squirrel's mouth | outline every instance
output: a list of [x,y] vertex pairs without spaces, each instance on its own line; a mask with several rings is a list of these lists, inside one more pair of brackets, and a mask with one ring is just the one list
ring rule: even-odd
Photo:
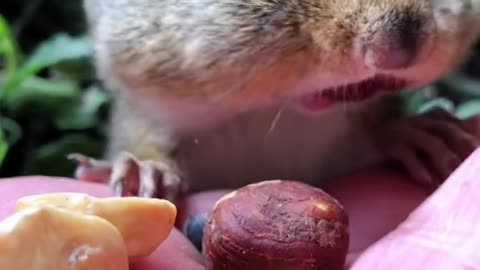
[[367,79],[358,82],[326,89],[319,90],[313,93],[300,98],[300,102],[305,109],[310,110],[319,110],[337,103],[349,103],[362,101],[381,93],[399,91],[407,86],[407,81],[403,79],[398,78],[388,75],[383,75],[379,74]]

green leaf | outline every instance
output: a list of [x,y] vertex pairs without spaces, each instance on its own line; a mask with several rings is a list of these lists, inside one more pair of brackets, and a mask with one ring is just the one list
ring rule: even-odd
[[408,95],[405,94],[404,96],[406,100],[405,103],[405,111],[406,115],[415,115],[417,114],[420,107],[424,104],[426,99],[421,93],[413,92]]
[[475,97],[476,98],[480,97],[480,81],[477,79],[471,78],[464,75],[459,74],[455,74],[445,78],[442,82],[449,90],[458,93],[471,97]]
[[0,126],[0,167],[1,167],[7,155],[9,147],[9,144],[8,144],[1,128]]
[[57,64],[67,61],[90,57],[90,49],[88,36],[84,36],[79,38],[73,38],[65,34],[56,34],[53,38],[43,42],[27,60],[25,64],[14,74],[14,76],[7,81],[2,93],[0,93],[3,96],[8,96],[19,90],[24,82],[44,69]]
[[91,62],[92,58],[83,58],[78,60],[70,61],[66,61],[58,64],[52,67],[51,70],[52,76],[57,77],[62,77],[71,80],[80,81],[94,79],[96,76],[95,69],[93,63]]
[[82,97],[75,106],[70,107],[70,109],[61,114],[56,117],[55,122],[58,128],[63,130],[70,129],[84,129],[88,128],[93,127],[99,124],[98,112],[102,105],[108,104],[109,98],[105,91],[97,87],[93,87],[85,91]]
[[480,114],[480,100],[478,99],[474,100],[468,101],[458,106],[456,111],[455,114],[458,118],[462,119],[466,119]]
[[17,112],[37,114],[40,113],[45,113],[53,116],[70,108],[81,96],[81,90],[75,82],[67,80],[61,80],[45,79],[33,76],[26,80],[19,91],[15,91],[3,101],[5,107],[13,111]]
[[20,125],[14,120],[6,117],[0,117],[0,128],[3,129],[3,133],[0,137],[0,141],[1,140],[5,141],[8,145],[13,145],[19,141],[22,136],[22,129]]
[[455,108],[454,104],[451,100],[444,98],[440,97],[428,101],[421,105],[418,110],[419,113],[424,113],[436,108],[441,108],[449,112],[454,112]]
[[407,91],[402,94],[405,100],[404,105],[404,111],[407,116],[413,116],[418,114],[422,111],[424,106],[430,102],[436,94],[436,88],[431,85],[418,89],[414,89]]
[[20,139],[22,131],[20,126],[12,119],[4,117],[0,117],[0,169],[2,165],[6,158],[11,146],[17,142]]
[[0,56],[4,55],[6,59],[6,72],[8,76],[12,76],[16,70],[18,63],[18,50],[15,42],[13,38],[8,24],[4,17],[0,15]]

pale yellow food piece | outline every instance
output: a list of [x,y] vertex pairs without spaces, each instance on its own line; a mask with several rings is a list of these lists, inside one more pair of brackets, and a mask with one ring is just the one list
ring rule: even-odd
[[168,236],[173,228],[177,212],[176,207],[170,202],[166,200],[135,197],[98,198],[82,193],[51,193],[53,194],[34,195],[21,198],[17,201],[16,207],[17,211],[36,206],[49,205],[100,217],[105,219],[114,225],[120,232],[126,244],[128,253],[130,259],[147,256],[155,250]]
[[11,270],[129,270],[127,251],[119,231],[110,223],[102,218],[52,207],[45,206],[43,207],[33,207],[17,212],[0,222],[0,269]]

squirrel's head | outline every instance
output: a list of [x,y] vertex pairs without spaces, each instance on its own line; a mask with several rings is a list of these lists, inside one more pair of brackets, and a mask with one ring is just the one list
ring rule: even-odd
[[[145,89],[151,93],[170,94],[176,96],[207,96],[221,94],[228,88],[238,88],[240,92],[261,103],[273,96],[300,95],[306,92],[329,90],[346,92],[360,89],[389,88],[417,88],[438,79],[450,72],[464,60],[480,36],[480,0],[202,0],[198,1],[180,0],[172,2],[165,0],[140,0],[130,1],[112,0],[103,2],[105,7],[89,11],[90,17],[102,17],[91,21],[101,70],[108,70],[104,77],[113,77],[135,89]],[[299,86],[292,91],[291,86]],[[245,81],[245,88],[240,82]]]
[[452,70],[459,62],[464,60],[469,51],[480,36],[480,0],[325,0],[307,0],[311,5],[312,9],[307,15],[305,28],[312,38],[317,57],[333,71],[338,70],[344,73],[347,66],[352,74],[375,73],[381,73],[392,74],[404,77],[420,84],[437,78]]
[[394,91],[408,88],[413,89],[423,86],[439,79],[452,71],[465,59],[480,36],[480,0],[302,0],[303,12],[295,15],[303,22],[301,29],[310,41],[315,61],[318,66],[314,73],[318,77],[311,81],[306,88],[318,87],[312,95],[310,91],[306,96],[307,103],[315,104],[319,98],[336,102],[349,101],[360,101],[380,91]]

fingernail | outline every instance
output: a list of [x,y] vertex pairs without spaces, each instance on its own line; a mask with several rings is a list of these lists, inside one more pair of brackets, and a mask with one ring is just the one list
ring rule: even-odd
[[71,153],[66,156],[67,160],[72,161],[72,162],[77,164],[78,165],[89,166],[90,164],[90,163],[87,157],[83,155],[76,153]]
[[200,252],[202,251],[202,242],[204,230],[205,225],[207,220],[207,215],[205,214],[201,214],[203,215],[199,215],[193,216],[186,221],[183,231],[186,236],[192,243],[196,249]]

